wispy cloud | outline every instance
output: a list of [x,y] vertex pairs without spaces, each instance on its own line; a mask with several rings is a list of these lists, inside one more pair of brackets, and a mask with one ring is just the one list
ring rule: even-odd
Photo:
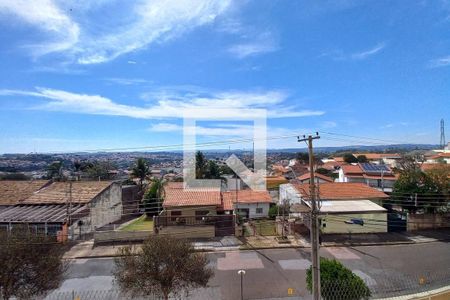
[[337,127],[337,123],[333,121],[326,121],[322,123],[322,128],[333,128]]
[[329,57],[336,61],[363,60],[368,59],[368,58],[377,54],[383,50],[387,45],[385,42],[382,42],[369,49],[367,49],[363,51],[350,53],[346,53],[342,50],[340,49],[336,49],[332,51],[325,52],[319,55],[319,57]]
[[443,57],[436,59],[431,60],[428,65],[431,68],[445,67],[450,66],[450,54],[449,56]]
[[20,0],[2,0],[0,3],[0,10],[5,14],[13,14],[17,16],[26,23],[39,28],[47,34],[49,39],[45,44],[33,45],[28,46],[32,48],[35,55],[42,55],[53,52],[64,51],[70,49],[79,41],[80,31],[79,25],[63,12],[53,0],[36,0],[32,1]]
[[389,123],[379,127],[381,129],[387,129],[397,127],[404,126],[408,126],[411,124],[408,122],[400,122],[396,123]]
[[288,94],[282,91],[261,91],[257,92],[225,91],[199,95],[195,93],[178,95],[172,99],[169,94],[162,97],[155,95],[150,106],[136,106],[121,104],[103,96],[74,93],[66,91],[46,88],[37,88],[33,91],[21,90],[0,90],[0,96],[20,96],[35,97],[47,100],[43,105],[35,107],[35,109],[103,115],[120,116],[143,119],[164,118],[181,118],[189,116],[199,119],[203,118],[210,119],[212,115],[219,119],[254,119],[255,113],[262,112],[261,108],[267,110],[268,117],[273,118],[314,116],[323,115],[325,111],[313,110],[298,110],[294,107],[285,106],[281,103],[288,99]]
[[[116,58],[121,55],[141,49],[155,43],[161,43],[177,37],[196,28],[212,22],[231,6],[232,0],[223,0],[219,1],[211,0],[177,1],[151,0],[144,0],[121,6],[121,11],[112,11],[117,14],[117,24],[113,23],[115,18],[111,18],[111,23],[96,30],[91,30],[92,20],[87,17],[89,10],[93,8],[89,1],[77,2],[63,2],[52,0],[36,0],[32,1],[20,0],[2,0],[0,4],[0,9],[16,16],[25,22],[40,30],[51,34],[51,40],[43,44],[33,46],[33,54],[42,55],[54,52],[60,52],[65,54],[71,59],[81,64],[92,64],[106,62]],[[107,9],[111,3],[102,0],[97,6]],[[77,12],[70,16],[67,12],[71,11],[71,5],[76,6]],[[120,15],[126,13],[126,18]],[[134,60],[127,62],[133,64]]]
[[228,52],[237,57],[241,59],[246,57],[258,55],[272,52],[277,51],[279,47],[278,43],[270,32],[266,32],[257,36],[257,37],[249,41],[242,42],[234,45],[228,48]]
[[352,53],[350,57],[355,60],[363,60],[378,53],[383,50],[386,46],[386,43],[383,42],[378,44],[372,48],[365,50],[361,52]]
[[[161,122],[159,123],[153,124],[147,129],[152,132],[171,132],[181,134],[185,132],[188,134],[194,134],[197,136],[212,137],[245,138],[253,138],[255,130],[259,130],[258,127],[246,124],[226,123],[210,124],[206,126],[204,125],[197,125],[191,128],[189,127],[184,128],[183,126],[178,124]],[[291,137],[313,131],[311,129],[307,129],[275,127],[268,127],[267,130],[269,137]]]
[[148,84],[153,82],[145,79],[137,78],[126,78],[114,77],[112,78],[104,78],[104,81],[122,85],[129,85]]

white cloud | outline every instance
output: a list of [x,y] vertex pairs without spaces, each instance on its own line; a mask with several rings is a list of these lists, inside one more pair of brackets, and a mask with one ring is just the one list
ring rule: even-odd
[[124,85],[135,85],[142,84],[151,83],[153,82],[145,79],[137,78],[126,78],[114,77],[112,78],[106,78],[104,79],[105,81],[117,84]]
[[52,37],[44,44],[36,45],[32,45],[33,50],[35,55],[43,55],[48,53],[67,50],[71,48],[79,41],[80,29],[79,25],[76,23],[68,16],[51,0],[35,0],[31,1],[23,0],[0,0],[0,10],[4,13],[14,14],[27,23],[33,26],[39,27],[39,28],[50,35]]
[[[54,39],[44,44],[34,47],[34,54],[41,55],[53,52],[61,52],[80,64],[92,64],[106,62],[116,58],[121,55],[141,49],[155,43],[167,41],[195,28],[212,22],[231,6],[231,0],[223,0],[219,1],[211,0],[174,1],[160,0],[144,0],[136,2],[126,2],[133,4],[122,5],[120,11],[111,9],[108,23],[101,26],[92,26],[96,21],[87,12],[95,8],[97,13],[103,13],[100,9],[109,9],[110,2],[102,1],[97,5],[92,5],[85,1],[79,2],[75,1],[61,2],[54,0],[0,0],[0,8],[19,17],[24,21],[41,30],[51,33]],[[72,7],[76,8],[72,18],[70,16],[62,11],[72,11]],[[135,64],[133,60],[127,63]]]
[[30,96],[48,100],[44,104],[35,108],[37,109],[103,115],[121,116],[144,119],[161,118],[182,118],[187,115],[200,119],[204,118],[209,119],[214,116],[218,119],[253,119],[257,113],[263,114],[263,109],[267,109],[267,115],[271,118],[297,117],[322,115],[326,112],[311,110],[297,110],[293,108],[279,105],[287,99],[287,94],[279,91],[243,92],[238,91],[230,92],[220,92],[201,96],[194,94],[179,95],[174,98],[166,97],[155,97],[152,102],[152,106],[136,106],[121,104],[100,95],[81,94],[46,88],[36,88],[36,91],[12,90],[0,90],[0,96]]
[[246,57],[258,55],[273,52],[278,50],[279,48],[278,44],[275,40],[270,32],[263,33],[258,36],[253,40],[240,43],[233,45],[228,48],[228,52],[237,57],[241,59]]
[[385,42],[381,42],[372,48],[359,52],[350,53],[346,53],[341,49],[335,49],[331,51],[321,53],[318,57],[329,57],[336,61],[359,60],[363,60],[375,55],[381,51],[386,47],[386,43]]
[[239,58],[245,58],[245,57],[257,55],[276,51],[279,48],[271,42],[249,42],[251,43],[246,43],[238,44],[231,46],[228,50],[229,52]]
[[337,127],[337,123],[333,121],[326,121],[322,123],[322,127],[325,128],[333,128]]
[[355,60],[362,60],[374,55],[378,53],[386,47],[386,44],[383,42],[376,45],[376,46],[372,48],[361,52],[353,53],[350,57]]
[[[232,138],[238,141],[241,139],[252,139],[254,136],[254,131],[259,128],[252,125],[244,124],[222,123],[218,124],[214,123],[207,126],[197,124],[195,128],[184,128],[182,125],[162,122],[160,123],[152,124],[148,130],[152,132],[169,132],[183,134],[184,130],[185,129],[187,134],[195,134],[196,136],[211,137]],[[297,136],[313,131],[310,129],[305,129],[295,128],[297,129],[278,127],[267,127],[268,138],[268,142],[270,141],[272,145],[278,145],[281,140],[290,138],[298,144],[296,137]]]
[[445,67],[450,66],[450,55],[448,56],[436,59],[431,60],[428,65],[430,68]]

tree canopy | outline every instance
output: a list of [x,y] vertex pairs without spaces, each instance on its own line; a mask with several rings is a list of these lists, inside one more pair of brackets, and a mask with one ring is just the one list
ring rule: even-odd
[[115,259],[115,268],[113,272],[115,280],[122,292],[126,293],[133,297],[138,296],[150,296],[161,297],[168,300],[170,296],[175,297],[194,288],[206,286],[209,280],[213,275],[213,271],[208,266],[208,260],[205,255],[195,252],[192,244],[187,241],[168,236],[154,235],[145,241],[141,249],[136,249],[129,246],[121,248],[118,253],[120,256]]
[[351,153],[345,153],[343,156],[344,161],[348,163],[357,163],[358,161],[358,159]]
[[149,173],[150,172],[149,167],[147,161],[143,158],[138,158],[131,169],[131,175],[134,177],[139,179],[140,185],[144,184],[143,183],[143,182]]
[[[371,292],[363,280],[337,260],[332,260],[324,258],[320,258],[320,272],[321,296],[324,300],[331,299],[353,300],[364,299],[369,299]],[[307,272],[307,289],[312,293],[312,267],[311,265]]]
[[57,288],[63,280],[63,276],[67,269],[67,263],[62,258],[65,250],[64,246],[45,236],[32,233],[26,228],[19,227],[15,229],[10,233],[4,232],[0,233],[0,290],[2,299],[9,299],[10,297],[23,298],[32,298],[43,295],[48,291]]
[[400,171],[400,175],[393,188],[392,197],[398,203],[400,203],[403,209],[413,212],[422,209],[432,213],[439,211],[447,211],[450,200],[450,180],[448,179],[450,175],[450,168],[445,165],[436,165],[436,167],[426,171],[422,171],[419,164],[415,163],[411,158],[402,162]]

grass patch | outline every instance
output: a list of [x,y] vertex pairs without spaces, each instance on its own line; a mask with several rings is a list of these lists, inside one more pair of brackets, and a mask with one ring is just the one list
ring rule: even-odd
[[122,228],[121,227],[121,231],[153,231],[153,222],[152,218],[148,218],[145,214],[140,217]]
[[255,226],[256,231],[258,235],[265,236],[274,236],[278,234],[276,232],[275,221],[271,220],[259,220],[257,221],[253,221],[253,223]]

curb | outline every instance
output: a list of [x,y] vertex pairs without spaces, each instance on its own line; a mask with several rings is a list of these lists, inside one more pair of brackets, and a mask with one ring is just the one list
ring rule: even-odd
[[[438,240],[420,242],[412,241],[390,242],[355,243],[339,243],[333,244],[329,243],[325,243],[321,245],[322,248],[335,247],[353,247],[376,246],[394,246],[398,245],[419,244],[426,244],[438,242],[450,242],[450,239],[442,239]],[[288,249],[311,248],[310,246],[300,245],[279,246],[263,247],[259,247],[247,246],[247,244],[243,244],[237,249],[231,249],[228,247],[223,247],[224,249],[217,248],[212,250],[210,249],[195,249],[196,252],[211,253],[237,251],[265,250],[272,249]],[[103,255],[83,256],[79,256],[68,258],[66,258],[70,260],[75,259],[103,258],[111,258],[120,256],[119,255],[112,255]]]

